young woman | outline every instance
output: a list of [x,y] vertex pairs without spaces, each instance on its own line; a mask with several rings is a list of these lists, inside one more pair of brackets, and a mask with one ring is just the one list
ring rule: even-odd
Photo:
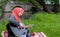
[[20,16],[21,16],[25,13],[23,8],[21,7],[16,6],[16,8],[15,6],[12,10],[11,16],[9,18],[9,24],[11,28],[11,29],[15,36],[20,37],[22,37],[22,35],[26,35],[26,37],[30,37],[30,35],[28,29],[24,29],[24,27],[30,28],[32,26],[25,26],[21,21]]

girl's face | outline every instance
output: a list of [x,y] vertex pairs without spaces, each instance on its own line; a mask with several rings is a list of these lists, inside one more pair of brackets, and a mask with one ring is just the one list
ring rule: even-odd
[[18,15],[21,16],[25,13],[23,12],[19,12]]

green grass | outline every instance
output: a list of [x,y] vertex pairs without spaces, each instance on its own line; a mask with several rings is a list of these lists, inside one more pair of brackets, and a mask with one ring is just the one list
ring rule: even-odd
[[[22,22],[27,25],[30,24],[34,24],[36,26],[32,28],[31,27],[30,32],[34,32],[32,31],[37,32],[43,32],[49,37],[60,37],[60,14],[52,14],[42,13],[38,13],[33,15],[32,15],[30,19],[25,19],[27,20],[23,19],[22,18]],[[1,23],[0,28],[0,34],[2,30],[6,30],[5,24],[6,25],[7,24],[6,20],[3,24],[1,21],[0,25]]]
[[5,30],[6,32],[6,24],[9,22],[6,20],[2,21],[0,21],[0,37],[1,37],[1,32]]
[[34,24],[36,26],[34,27],[29,31],[33,32],[31,31],[38,32],[43,32],[49,37],[60,37],[60,15],[58,14],[49,14],[46,13],[42,14],[35,14],[28,20],[24,20],[22,21],[26,24]]

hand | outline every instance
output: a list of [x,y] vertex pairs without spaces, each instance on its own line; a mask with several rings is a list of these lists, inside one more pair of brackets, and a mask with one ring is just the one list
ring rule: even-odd
[[27,28],[32,28],[32,26],[27,26]]
[[21,26],[19,27],[23,29],[24,27],[25,26]]
[[32,28],[32,26],[20,26],[20,28],[23,28],[21,29],[26,28]]

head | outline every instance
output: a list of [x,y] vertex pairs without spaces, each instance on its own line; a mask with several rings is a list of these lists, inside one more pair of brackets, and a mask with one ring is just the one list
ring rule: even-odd
[[13,8],[12,10],[12,14],[16,19],[18,23],[19,20],[21,15],[22,16],[24,13],[24,9],[22,7],[18,6],[17,6]]
[[14,14],[18,16],[22,16],[24,13],[24,9],[22,7],[18,6],[14,7],[12,10],[12,14]]

